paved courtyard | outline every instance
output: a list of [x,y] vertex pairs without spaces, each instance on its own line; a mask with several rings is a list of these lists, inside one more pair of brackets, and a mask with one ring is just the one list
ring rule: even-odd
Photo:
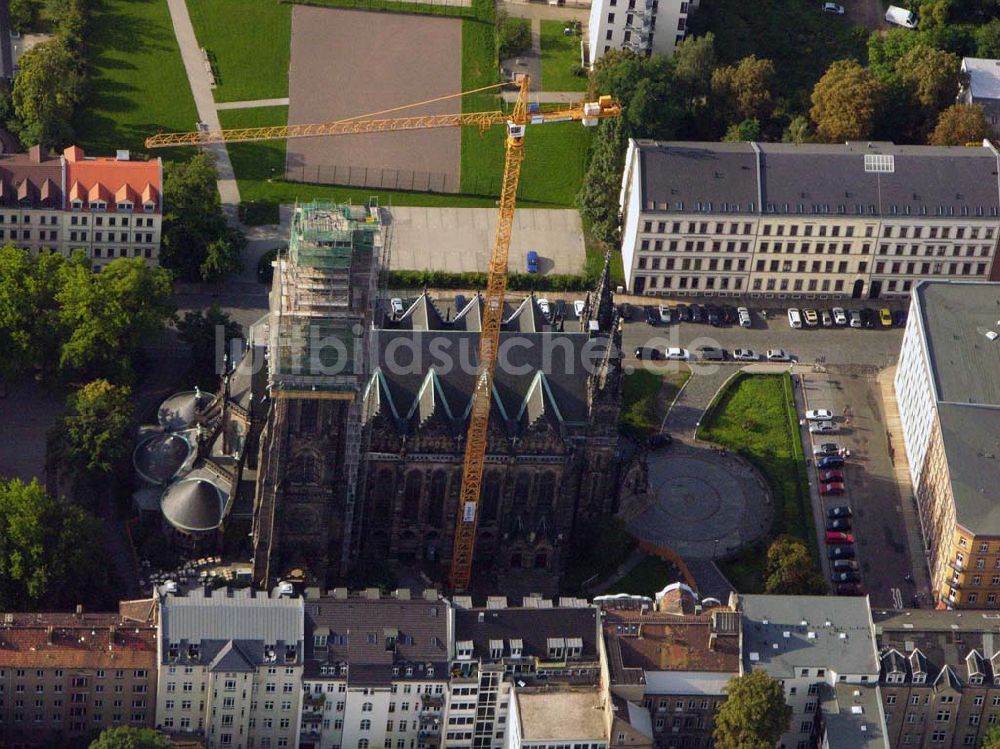
[[[486,271],[492,247],[497,219],[496,209],[491,208],[390,207],[392,229],[389,267],[393,270],[431,270],[461,272]],[[509,268],[516,272],[526,272],[526,254],[530,249],[539,252],[539,273],[575,274],[582,271],[585,263],[585,252],[582,226],[579,213],[575,210],[557,209],[521,209],[516,212],[509,256]]]
[[635,514],[629,522],[629,530],[639,538],[670,548],[685,558],[708,559],[721,557],[765,535],[770,527],[772,512],[770,495],[757,473],[740,459],[704,446],[695,446],[676,441],[671,448],[654,452],[648,456],[648,474],[649,494],[646,509]]

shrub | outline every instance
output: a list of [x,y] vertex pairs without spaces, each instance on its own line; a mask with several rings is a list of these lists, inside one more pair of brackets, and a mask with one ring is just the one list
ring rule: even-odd
[[497,16],[497,35],[498,55],[501,60],[511,58],[523,53],[531,48],[531,31],[529,19],[512,17],[502,10]]

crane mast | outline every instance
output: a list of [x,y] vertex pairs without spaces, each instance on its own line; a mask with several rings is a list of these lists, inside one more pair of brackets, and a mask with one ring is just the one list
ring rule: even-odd
[[472,91],[453,94],[356,117],[322,123],[179,133],[159,133],[146,139],[146,146],[150,148],[218,143],[246,142],[346,134],[356,134],[462,126],[477,126],[481,129],[503,124],[507,127],[504,170],[495,236],[489,263],[475,383],[466,438],[461,488],[449,576],[449,586],[453,592],[467,592],[471,580],[490,415],[494,377],[504,312],[503,304],[507,285],[507,267],[520,174],[524,156],[524,136],[527,125],[576,120],[587,126],[596,125],[600,119],[618,116],[622,109],[609,96],[602,96],[596,101],[528,115],[527,104],[530,81],[526,74],[516,77],[518,94],[510,115],[500,111],[380,118],[375,116],[500,87],[505,84],[496,84]]

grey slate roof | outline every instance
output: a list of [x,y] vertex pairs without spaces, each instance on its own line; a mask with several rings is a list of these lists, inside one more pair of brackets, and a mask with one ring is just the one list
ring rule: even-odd
[[301,664],[304,626],[304,609],[302,598],[274,598],[255,594],[249,589],[228,591],[224,588],[209,594],[199,588],[185,596],[165,595],[160,604],[161,628],[161,655],[165,663],[170,644],[177,645],[183,658],[189,644],[201,644],[201,662],[208,662],[218,654],[230,640],[239,640],[242,654],[262,660],[264,645],[278,646],[280,663],[286,646],[295,646],[298,660]]
[[189,478],[171,484],[164,492],[161,501],[161,509],[165,518],[174,526],[183,531],[196,532],[209,531],[217,528],[222,523],[225,504],[223,496],[216,484],[204,478]]
[[867,597],[797,596],[771,595],[740,595],[740,604],[743,615],[743,665],[746,670],[762,666],[774,678],[792,677],[798,668],[822,668],[835,671],[839,674],[878,674],[879,668]]
[[[599,608],[592,606],[580,607],[557,606],[548,608],[455,609],[456,641],[473,641],[473,656],[489,660],[490,654],[490,640],[500,640],[504,641],[504,652],[508,655],[510,639],[522,639],[524,657],[548,658],[548,638],[580,638],[582,642],[581,660],[592,660],[598,658]],[[479,621],[481,613],[483,620]]]
[[254,671],[257,664],[261,662],[259,658],[255,659],[244,651],[244,647],[237,641],[229,640],[210,661],[210,670],[214,672],[222,672],[233,673]]
[[1000,408],[946,403],[939,403],[937,410],[955,505],[956,523],[975,533],[992,535],[1000,532],[1000,503],[997,499],[997,488],[1000,484]]
[[835,687],[825,684],[820,685],[819,691],[821,708],[829,746],[839,749],[889,749],[888,738],[885,734],[879,695],[876,685],[869,685],[838,683]]
[[[1000,209],[997,154],[990,148],[902,146],[884,142],[853,142],[839,145],[819,144],[671,142],[638,141],[641,170],[642,205],[647,210],[652,203],[657,210],[727,214],[775,214],[885,216],[923,215],[949,218],[997,216]],[[894,170],[890,173],[865,171],[865,155],[893,156]]]

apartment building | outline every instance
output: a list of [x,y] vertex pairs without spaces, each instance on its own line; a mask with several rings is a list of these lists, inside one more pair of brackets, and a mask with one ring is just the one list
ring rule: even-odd
[[900,297],[909,293],[918,280],[937,277],[988,280],[1000,279],[996,248],[1000,234],[1000,191],[997,180],[999,154],[988,141],[977,147],[898,146],[890,143],[805,144],[660,142],[630,140],[620,195],[623,257],[628,291],[639,295],[692,295],[826,299]]
[[740,615],[726,606],[703,610],[692,590],[679,582],[657,593],[655,599],[641,596],[604,596],[594,600],[602,609],[603,632],[610,686],[613,694],[646,708],[651,716],[652,730],[658,746],[668,749],[704,749],[711,746],[715,712],[725,699],[725,687],[729,680],[740,675]]
[[126,614],[131,602],[122,602],[122,612],[90,613],[78,608],[75,613],[7,613],[2,615],[0,627],[0,742],[5,746],[51,745],[55,741],[80,741],[106,728],[117,726],[153,727],[156,692],[156,627],[149,621],[135,619]]
[[991,614],[941,610],[876,611],[873,616],[881,662],[880,691],[891,746],[919,749],[955,749],[981,746],[986,734],[1000,722],[1000,621]]
[[963,74],[958,99],[960,103],[982,106],[987,119],[995,135],[1000,135],[1000,60],[966,57],[962,59],[961,70]]
[[84,252],[98,270],[117,257],[143,257],[150,266],[158,263],[162,215],[162,165],[160,160],[133,161],[126,150],[113,157],[90,157],[78,146],[70,146],[59,156],[51,156],[36,145],[26,153],[0,153],[0,244],[9,242],[33,252],[47,250],[68,255],[77,250]]
[[452,659],[447,703],[445,707],[443,746],[477,749],[501,749],[506,746],[512,690],[544,685],[594,687],[599,683],[601,656],[599,610],[585,601],[576,599],[560,599],[558,607],[549,599],[525,596],[520,607],[510,607],[505,597],[490,597],[486,608],[473,608],[470,597],[458,596],[455,600],[455,651]]
[[689,13],[697,9],[700,0],[594,0],[591,7],[588,25],[588,62],[591,67],[605,54],[612,50],[629,50],[642,55],[657,54],[672,56],[678,44],[684,39]]
[[996,339],[1000,333],[1000,284],[957,281],[928,281],[915,286],[894,383],[912,484],[917,503],[934,595],[946,607],[997,608],[1000,591],[1000,513],[996,500],[996,488],[1000,483],[1000,382],[997,372]]
[[810,749],[817,746],[846,746],[867,749],[889,749],[878,686],[880,667],[871,612],[867,597],[744,595],[733,594],[730,605],[740,611],[742,632],[741,668],[744,673],[760,668],[783,684],[787,703],[793,708],[789,729],[780,742],[779,749]]
[[410,590],[397,590],[392,596],[382,596],[377,588],[350,595],[345,587],[324,596],[309,592],[305,603],[307,658],[302,687],[300,749],[424,749],[440,746],[442,721],[449,680],[449,649],[453,632],[453,613],[448,601],[429,589],[419,598],[411,598]]
[[159,592],[159,647],[156,725],[166,731],[201,738],[208,749],[284,749],[298,746],[304,652],[304,600],[280,594],[257,594],[251,589],[213,591],[199,588],[185,595]]

